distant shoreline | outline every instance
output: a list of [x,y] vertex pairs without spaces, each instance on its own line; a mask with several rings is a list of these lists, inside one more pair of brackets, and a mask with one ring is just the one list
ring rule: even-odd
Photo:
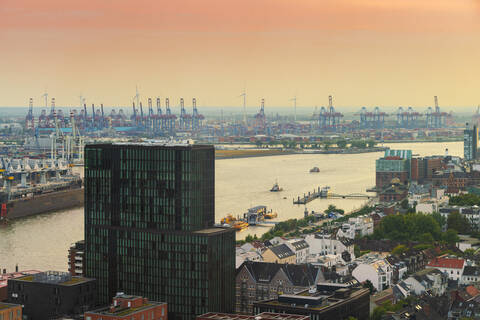
[[318,154],[356,154],[378,152],[382,152],[389,148],[387,147],[372,147],[374,148],[356,149],[344,149],[336,150],[338,149],[324,150],[309,150],[305,151],[291,150],[269,149],[249,149],[227,150],[215,150],[215,160],[232,159],[273,156],[298,154],[300,155]]

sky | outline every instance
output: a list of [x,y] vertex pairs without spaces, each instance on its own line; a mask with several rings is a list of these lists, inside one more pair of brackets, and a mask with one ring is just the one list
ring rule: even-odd
[[25,106],[31,96],[36,105],[44,105],[42,94],[46,91],[62,106],[78,106],[81,93],[88,103],[111,105],[130,105],[137,85],[143,101],[150,97],[169,97],[173,106],[177,106],[182,96],[188,104],[194,96],[200,106],[241,106],[241,92],[246,89],[248,106],[257,106],[264,97],[266,106],[291,106],[296,95],[298,107],[328,104],[328,95],[334,95],[334,106],[427,106],[433,104],[433,96],[438,95],[441,106],[477,106],[480,102],[480,0],[165,0],[88,0],[76,1],[54,0],[0,0],[0,106]]

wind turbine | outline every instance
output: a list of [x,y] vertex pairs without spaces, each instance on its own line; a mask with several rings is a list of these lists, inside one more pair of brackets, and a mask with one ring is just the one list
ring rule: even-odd
[[294,102],[294,120],[296,123],[297,119],[297,97],[295,96],[291,99],[289,100]]
[[85,97],[84,98],[82,94],[79,95],[80,103],[80,108],[82,108],[84,103],[85,103],[86,100]]
[[243,97],[243,121],[245,126],[247,125],[247,121],[246,108],[246,90],[244,89],[242,94],[240,95],[239,96],[239,97]]
[[140,96],[138,89],[138,86],[136,86],[136,93],[134,97],[133,98],[135,101],[136,99],[136,105],[138,108],[139,104],[139,100]]
[[45,108],[48,108],[48,94],[46,90],[45,93],[41,96],[45,98]]

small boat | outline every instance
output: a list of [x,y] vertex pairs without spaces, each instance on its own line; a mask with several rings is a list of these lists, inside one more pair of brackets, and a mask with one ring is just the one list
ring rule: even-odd
[[233,215],[230,214],[228,215],[222,219],[220,220],[221,224],[231,224],[237,220]]
[[232,226],[236,231],[240,231],[245,229],[248,228],[249,224],[247,222],[243,221],[239,221],[235,222]]
[[317,167],[312,167],[314,168],[310,169],[310,173],[316,173],[320,172],[320,169]]
[[280,188],[277,181],[276,183],[275,181],[275,183],[271,189],[269,190],[272,192],[278,192],[283,191],[283,188]]

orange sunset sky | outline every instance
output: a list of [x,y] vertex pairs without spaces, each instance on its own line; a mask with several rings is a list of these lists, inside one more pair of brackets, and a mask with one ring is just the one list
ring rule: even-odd
[[26,106],[29,97],[33,97],[36,105],[43,104],[41,96],[45,89],[63,106],[78,105],[81,92],[89,103],[112,105],[130,105],[137,84],[143,98],[160,96],[169,97],[177,104],[180,96],[189,101],[196,96],[200,105],[219,106],[239,106],[243,102],[238,96],[246,86],[248,106],[258,105],[260,98],[265,97],[267,106],[290,106],[289,99],[297,94],[299,106],[325,105],[329,94],[333,95],[336,106],[386,106],[401,105],[424,106],[433,104],[433,95],[438,95],[442,106],[472,106],[480,104],[480,0],[170,0],[85,0],[81,1],[49,0],[0,0],[0,106]]

